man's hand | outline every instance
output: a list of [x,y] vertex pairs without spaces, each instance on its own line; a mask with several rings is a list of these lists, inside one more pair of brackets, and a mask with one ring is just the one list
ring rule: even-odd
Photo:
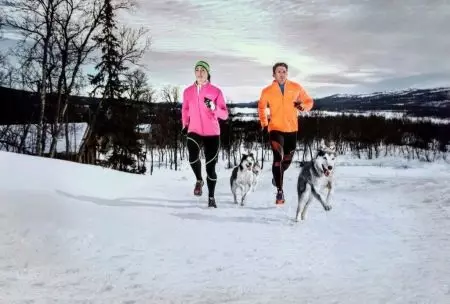
[[263,138],[265,139],[267,138],[269,133],[268,130],[268,126],[266,126],[261,129],[261,130]]
[[297,100],[297,101],[294,102],[294,107],[300,111],[304,111],[304,109],[302,105],[302,102]]

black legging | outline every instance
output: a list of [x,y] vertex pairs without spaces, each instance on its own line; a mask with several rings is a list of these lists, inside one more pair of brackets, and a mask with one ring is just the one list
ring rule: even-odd
[[297,132],[289,132],[289,133],[277,131],[271,131],[269,136],[273,154],[273,158],[272,171],[276,186],[279,190],[283,188],[283,181],[284,173],[289,167],[292,161],[293,156],[295,152],[297,137]]
[[215,169],[218,158],[219,151],[220,145],[220,136],[201,136],[195,133],[187,133],[187,147],[189,155],[189,161],[192,169],[198,181],[203,180],[202,175],[201,163],[200,158],[200,145],[203,143],[205,158],[206,169],[207,177],[207,184],[209,195],[209,197],[214,197],[215,193],[215,189],[217,177]]

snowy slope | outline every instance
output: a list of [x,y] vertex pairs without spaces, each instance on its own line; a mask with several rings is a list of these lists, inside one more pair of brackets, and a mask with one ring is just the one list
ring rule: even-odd
[[186,164],[180,172],[156,170],[154,176],[137,176],[85,165],[0,152],[0,303],[281,303],[450,303],[450,165],[407,162],[393,159],[381,163],[359,162],[346,158],[336,173],[338,179],[333,210],[326,214],[317,203],[310,207],[306,222],[295,223],[290,220],[295,209],[295,179],[299,169],[292,167],[287,175],[287,204],[279,209],[273,205],[274,190],[270,183],[269,167],[266,162],[263,179],[257,190],[249,196],[249,204],[244,207],[234,207],[228,187],[229,171],[219,165],[218,209],[205,209],[206,201],[192,196],[193,178]]

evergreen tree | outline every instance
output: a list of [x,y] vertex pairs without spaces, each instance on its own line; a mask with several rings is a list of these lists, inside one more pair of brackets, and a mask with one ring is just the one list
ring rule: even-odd
[[117,30],[115,19],[114,11],[111,0],[105,0],[105,7],[104,14],[101,16],[103,28],[102,32],[93,39],[101,46],[102,56],[102,60],[95,67],[98,72],[95,76],[90,75],[90,83],[95,86],[93,93],[94,96],[98,89],[103,90],[102,97],[107,100],[114,99],[120,99],[126,88],[124,84],[120,79],[120,75],[124,73],[128,69],[120,59],[120,44],[115,34]]
[[101,101],[94,119],[97,123],[93,129],[93,133],[97,137],[105,139],[102,143],[106,144],[107,148],[103,147],[103,151],[110,155],[103,163],[104,165],[121,171],[137,173],[145,173],[146,169],[145,164],[146,155],[143,145],[139,140],[137,131],[139,120],[139,115],[133,108],[132,102],[123,98],[123,94],[127,89],[125,80],[120,79],[128,69],[124,64],[120,53],[121,47],[116,35],[117,30],[114,12],[114,8],[110,0],[105,0],[105,9],[101,21],[103,29],[101,33],[93,39],[98,43],[102,53],[101,62],[96,65],[97,74],[94,76],[90,75],[90,82],[94,87],[92,95],[95,95],[99,90],[101,94]]

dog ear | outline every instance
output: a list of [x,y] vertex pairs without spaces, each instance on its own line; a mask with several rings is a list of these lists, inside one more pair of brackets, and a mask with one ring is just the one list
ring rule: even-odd
[[322,138],[319,143],[318,148],[318,150],[322,150],[322,152],[325,148],[326,147],[325,140]]
[[336,149],[336,146],[334,141],[332,140],[330,140],[327,145],[328,149],[333,153],[335,153]]
[[325,151],[326,147],[324,139],[322,138],[319,143],[318,145],[317,152],[317,156],[319,157],[323,157],[325,155]]
[[320,142],[320,146],[323,146],[321,147],[325,146],[325,139],[323,138],[321,138]]
[[[336,149],[336,148],[335,144],[333,140],[327,140],[321,139],[319,146],[319,151],[331,153],[335,153]],[[322,156],[324,155],[320,155],[318,156]]]

